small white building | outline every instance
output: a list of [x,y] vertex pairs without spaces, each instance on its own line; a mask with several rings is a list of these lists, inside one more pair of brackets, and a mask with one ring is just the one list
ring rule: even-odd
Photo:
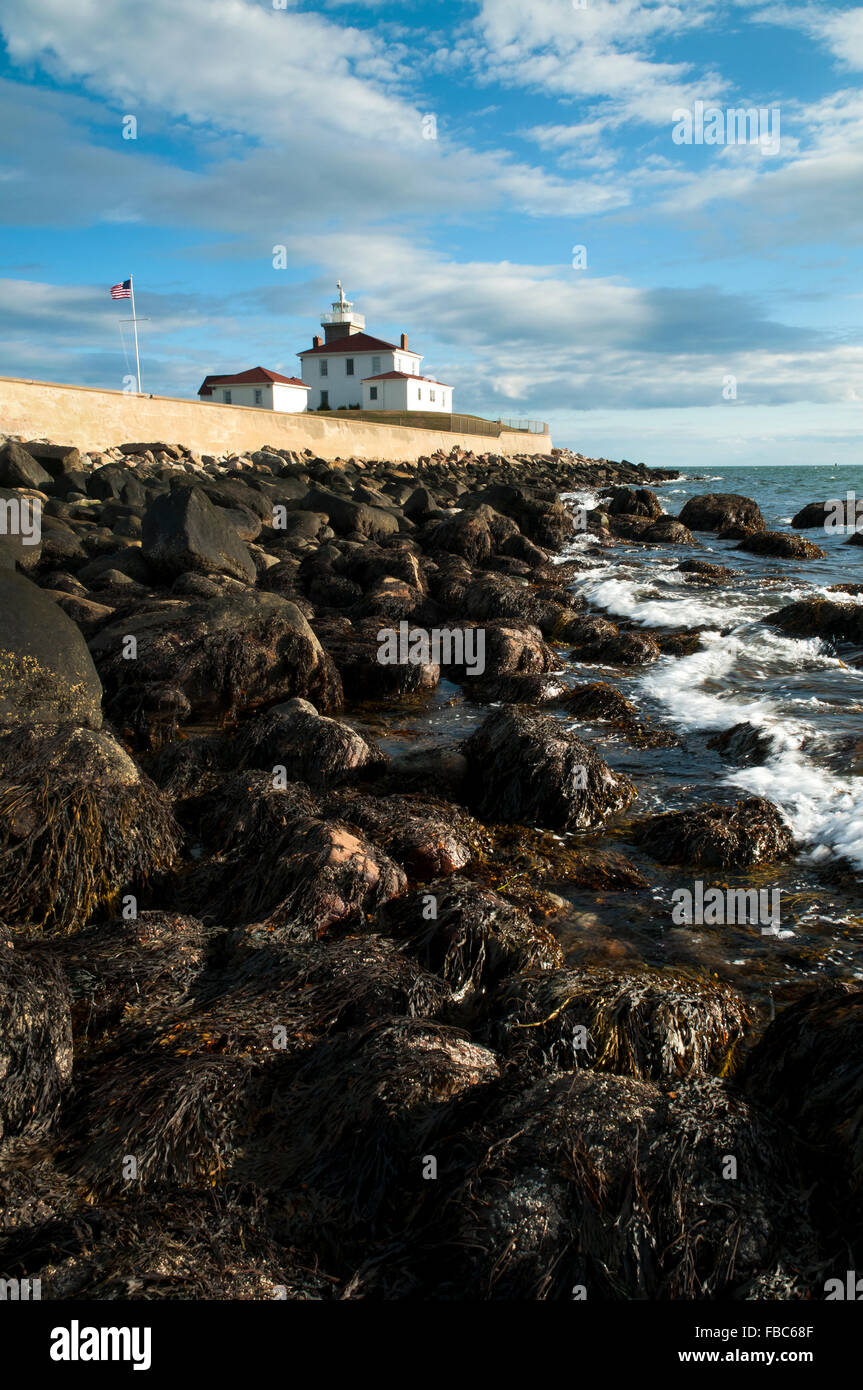
[[298,352],[303,379],[310,389],[308,408],[313,410],[359,409],[452,411],[452,388],[420,375],[421,355],[409,349],[407,335],[402,333],[399,345],[366,334],[364,316],[355,312],[353,303],[345,299],[342,284],[338,282],[339,298],[332,303],[332,312],[322,316],[323,338],[315,336],[312,347]]
[[429,377],[415,375],[399,371],[392,371],[364,379],[362,385],[364,410],[401,411],[452,412],[452,387]]
[[259,366],[237,374],[219,375],[208,375],[197,393],[201,400],[207,402],[264,409],[288,413],[304,412],[307,408],[310,387],[298,378],[284,376]]

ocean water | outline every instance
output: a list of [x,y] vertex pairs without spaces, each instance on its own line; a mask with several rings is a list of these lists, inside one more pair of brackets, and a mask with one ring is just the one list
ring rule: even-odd
[[[699,547],[618,545],[601,550],[581,535],[558,558],[583,562],[571,586],[586,599],[590,610],[624,624],[670,630],[699,629],[702,644],[694,654],[634,668],[587,665],[561,651],[564,684],[608,679],[636,704],[642,719],[678,734],[680,747],[635,749],[614,726],[547,709],[592,744],[613,769],[631,776],[639,797],[624,815],[598,831],[565,836],[589,849],[621,853],[641,869],[650,886],[642,890],[594,890],[568,881],[544,882],[565,904],[550,922],[572,964],[643,962],[715,975],[735,985],[764,1016],[824,978],[863,980],[863,668],[818,640],[788,639],[765,624],[765,616],[806,595],[825,594],[832,583],[863,583],[863,549],[818,531],[800,532],[828,552],[825,559],[805,562],[751,556],[712,535],[698,534]],[[757,794],[777,805],[796,836],[793,859],[737,873],[659,866],[633,843],[632,824],[646,815]],[[735,468],[688,471],[682,478],[654,487],[667,514],[677,516],[688,498],[705,492],[736,492],[757,500],[769,529],[787,529],[792,515],[807,503],[863,493],[863,468]],[[489,708],[466,701],[459,687],[443,679],[431,696],[354,719],[394,757],[417,745],[456,745],[484,721]],[[673,893],[700,878],[708,886],[781,891],[781,929],[777,938],[763,935],[758,925],[676,926],[672,917]],[[737,767],[706,746],[712,735],[746,720],[764,732],[771,747],[763,765]],[[696,587],[676,569],[680,561],[695,556],[736,571],[722,588]],[[596,505],[597,493],[566,494],[572,504]],[[863,598],[829,594],[843,602],[863,603]]]
[[[640,754],[609,738],[598,724],[589,730],[612,765],[629,773],[639,786],[641,811],[680,810],[707,800],[759,794],[779,807],[794,833],[798,849],[792,864],[744,876],[725,875],[730,886],[779,886],[785,893],[780,949],[723,927],[726,946],[734,935],[740,950],[730,954],[714,936],[689,932],[683,956],[724,973],[755,970],[773,996],[790,977],[826,974],[863,978],[863,920],[860,899],[863,882],[863,667],[850,664],[862,654],[835,650],[829,643],[785,637],[764,623],[765,617],[791,602],[817,594],[847,603],[863,603],[863,598],[827,592],[831,584],[863,582],[863,547],[847,545],[845,534],[827,535],[821,529],[799,532],[828,552],[823,560],[793,561],[754,556],[735,549],[738,543],[699,533],[699,548],[620,546],[598,553],[581,537],[566,552],[590,560],[572,587],[587,599],[590,610],[640,627],[701,630],[701,649],[685,657],[665,656],[651,666],[629,671],[595,668],[596,678],[612,679],[652,722],[677,731],[683,747]],[[665,512],[676,517],[689,497],[708,492],[736,492],[757,500],[769,529],[788,529],[792,515],[807,503],[863,494],[863,467],[697,469],[656,489]],[[734,767],[706,746],[709,736],[744,721],[758,727],[769,738],[770,752],[762,766]],[[721,588],[702,588],[688,582],[675,566],[691,554],[736,571]],[[658,881],[653,897],[663,913],[671,887],[685,882],[679,870],[665,876],[652,865],[648,874]],[[593,494],[576,494],[574,501],[593,504]],[[614,913],[610,936],[620,929],[619,913]]]

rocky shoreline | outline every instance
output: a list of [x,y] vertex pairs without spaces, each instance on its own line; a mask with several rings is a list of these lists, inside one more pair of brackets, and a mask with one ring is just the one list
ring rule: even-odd
[[[248,457],[202,458],[175,444],[132,444],[92,457],[46,441],[9,440],[0,453],[0,500],[40,505],[40,537],[0,536],[0,1249],[0,1273],[42,1280],[43,1298],[806,1299],[851,1266],[860,1231],[863,992],[841,983],[804,996],[770,1022],[714,973],[631,962],[571,967],[554,932],[560,882],[633,891],[650,886],[641,866],[585,834],[624,823],[650,860],[733,871],[788,859],[794,840],[778,809],[762,797],[703,803],[691,814],[640,811],[637,785],[567,724],[567,716],[609,723],[635,748],[674,748],[675,731],[645,722],[630,699],[590,667],[635,667],[694,650],[698,632],[637,627],[590,611],[570,587],[591,548],[692,546],[679,568],[693,587],[718,586],[727,570],[698,558],[696,532],[713,532],[750,553],[793,559],[824,552],[794,532],[769,532],[754,501],[728,493],[691,498],[677,519],[664,515],[654,489],[676,474],[554,450],[550,457],[441,454],[403,466],[261,450]],[[468,738],[390,754],[369,731],[424,709],[446,681],[458,686],[479,717]],[[782,632],[828,638],[854,660],[863,609],[840,594],[785,605],[771,620]],[[720,736],[739,759],[757,755],[757,732],[743,725]],[[566,499],[585,490],[603,497],[588,511]],[[589,548],[557,563],[579,530]]]

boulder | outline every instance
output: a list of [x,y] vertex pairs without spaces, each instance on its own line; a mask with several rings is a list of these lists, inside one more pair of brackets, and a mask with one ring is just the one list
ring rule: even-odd
[[518,708],[505,707],[491,714],[463,746],[471,776],[468,805],[484,820],[538,825],[557,830],[586,829],[601,826],[609,817],[629,805],[637,793],[635,787],[625,775],[614,773],[593,749],[557,719],[547,715],[534,715]]
[[0,484],[7,487],[18,488],[28,488],[41,490],[50,489],[53,481],[51,474],[40,465],[22,445],[10,440],[0,450]]
[[100,728],[102,688],[83,636],[76,624],[30,580],[12,571],[2,570],[0,574],[0,606],[4,615],[0,644],[0,726],[30,723],[50,724],[69,721],[96,729]]
[[632,833],[636,843],[661,864],[694,864],[727,869],[738,869],[789,858],[794,850],[793,836],[776,807],[761,797],[751,797],[729,805],[709,803],[684,811],[667,813],[652,817],[640,823]]
[[232,522],[232,514],[214,506],[200,488],[183,486],[156,498],[144,515],[142,526],[142,550],[147,560],[156,572],[169,579],[188,572],[207,575],[226,574],[252,584],[257,576],[253,560]]
[[757,532],[744,538],[736,549],[754,554],[794,559],[808,559],[825,558],[826,552],[812,542],[790,532],[764,531]]
[[753,500],[738,494],[707,494],[691,498],[684,506],[678,519],[692,531],[720,532],[726,528],[743,528],[747,530],[762,531],[766,529],[763,517],[758,506]]
[[[325,713],[341,707],[342,691],[338,673],[296,605],[275,595],[244,589],[219,598],[172,601],[159,606],[138,609],[128,617],[103,627],[91,640],[91,650],[103,680],[111,710],[137,727],[158,731],[160,694],[165,688],[182,691],[193,715],[219,717],[297,696],[309,699]],[[130,635],[137,641],[135,659],[125,657]]]

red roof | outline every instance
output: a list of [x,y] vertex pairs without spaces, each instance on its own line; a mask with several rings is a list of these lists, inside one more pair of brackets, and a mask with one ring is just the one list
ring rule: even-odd
[[393,379],[398,379],[415,380],[448,387],[448,389],[452,389],[449,384],[440,382],[435,379],[430,377],[396,371],[389,372],[363,379],[364,382],[369,382]]
[[392,343],[371,336],[365,333],[359,333],[346,336],[297,353],[300,358],[310,355],[318,355],[330,353],[343,353],[350,355],[357,353],[382,350],[400,352],[417,357],[422,355]]
[[308,385],[297,378],[284,376],[259,366],[237,374],[227,375],[208,375],[199,389],[198,395],[212,395],[212,387],[219,385],[237,385],[267,383],[273,382],[292,385],[309,389]]

